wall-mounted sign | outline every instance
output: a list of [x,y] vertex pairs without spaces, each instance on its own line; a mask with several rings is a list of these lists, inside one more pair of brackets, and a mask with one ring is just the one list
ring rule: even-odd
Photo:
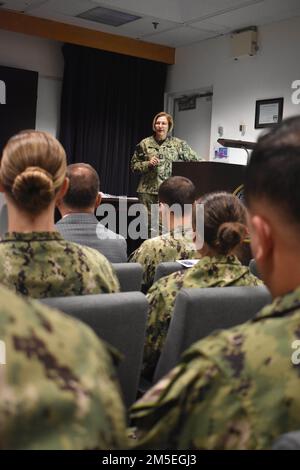
[[214,159],[228,159],[229,153],[228,149],[229,148],[218,145],[214,150]]
[[0,66],[0,153],[9,138],[21,130],[35,128],[37,95],[38,76],[38,72],[29,71],[8,67]]
[[179,111],[194,109],[196,108],[196,101],[197,95],[193,95],[189,96],[182,96],[182,97],[178,99],[178,107]]
[[277,99],[256,100],[255,119],[255,129],[270,127],[274,126],[282,121],[283,109],[283,104],[284,98],[275,98]]

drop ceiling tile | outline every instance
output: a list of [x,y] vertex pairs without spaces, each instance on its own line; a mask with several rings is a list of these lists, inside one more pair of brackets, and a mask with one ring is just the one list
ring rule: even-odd
[[216,36],[216,33],[211,31],[201,31],[197,29],[186,26],[153,35],[148,35],[141,38],[146,41],[160,44],[165,45],[172,47],[179,47],[193,43]]
[[[97,4],[130,12],[133,12],[142,16],[151,16],[155,17],[158,16],[162,19],[178,22],[181,22],[181,7],[183,0],[92,0]],[[199,0],[193,0],[196,2]]]
[[212,23],[211,21],[207,20],[203,20],[201,21],[200,21],[189,23],[189,26],[197,29],[204,30],[213,31],[220,34],[225,32],[229,31],[230,27],[229,29],[228,26],[219,24]]
[[45,14],[57,14],[57,13],[68,16],[74,16],[78,14],[93,8],[97,6],[93,1],[89,0],[49,0],[42,3],[38,6],[33,9],[29,13],[42,16]]
[[73,25],[83,28],[91,30],[99,31],[112,34],[133,37],[132,33],[126,34],[126,31],[120,33],[120,27],[116,28],[117,27],[110,26],[81,18],[74,16],[70,16],[59,13],[43,13],[43,15],[37,14],[34,12],[32,12],[32,16],[43,17],[43,18],[66,24]]
[[183,21],[188,22],[194,19],[201,18],[208,18],[213,16],[217,14],[225,13],[226,11],[230,11],[252,4],[265,1],[263,0],[202,0],[198,1],[192,0],[181,0],[180,2],[181,16]]
[[22,12],[28,8],[35,7],[33,6],[38,5],[43,1],[41,0],[2,0],[1,3],[3,2],[2,8]]
[[[168,30],[182,26],[177,23],[160,19],[155,17],[145,17],[119,27],[120,28],[116,28],[116,33],[121,34],[124,32],[132,33],[137,36],[141,36],[150,35],[154,34],[155,35]],[[154,23],[158,23],[155,29],[153,22]]]
[[[294,0],[145,0],[0,0],[4,2],[2,8],[25,12],[30,15],[41,17],[75,25],[94,30],[140,39],[150,42],[168,45],[175,47],[190,44],[234,30],[253,25],[258,26],[294,17],[300,15],[300,0]],[[74,16],[100,5],[143,16],[143,18],[119,27],[109,26],[78,18]],[[152,22],[159,23],[155,31]]]
[[286,0],[283,4],[282,0],[265,0],[263,3],[255,4],[249,6],[242,9],[237,10],[214,16],[215,17],[210,18],[210,22],[216,25],[224,26],[231,29],[231,30],[253,25],[261,25],[295,16],[300,13],[300,4],[299,0]]

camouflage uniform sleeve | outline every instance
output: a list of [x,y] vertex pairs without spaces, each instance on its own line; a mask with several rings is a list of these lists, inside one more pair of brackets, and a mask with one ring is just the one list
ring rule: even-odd
[[147,323],[142,373],[143,377],[150,379],[152,378],[158,360],[166,337],[176,296],[176,289],[174,275],[170,275],[157,281],[150,289],[147,295],[147,299],[149,303],[149,311]]
[[143,148],[141,143],[139,144],[138,144],[131,160],[131,170],[134,172],[146,173],[152,170],[149,167],[149,161],[147,156]]
[[257,286],[264,285],[264,282],[260,279],[250,273],[249,284],[251,286]]
[[[94,377],[95,389],[93,394],[91,394],[92,399],[101,400],[103,408],[107,417],[107,423],[108,429],[111,435],[108,442],[101,443],[102,438],[106,438],[105,433],[100,437],[100,447],[103,446],[109,449],[117,448],[118,449],[126,449],[128,446],[126,435],[125,410],[121,397],[121,392],[116,372],[114,363],[120,359],[118,352],[100,340],[90,328],[85,325],[83,325],[86,330],[86,349],[92,348],[94,352],[94,356],[93,360],[97,365],[96,369],[90,371],[91,377]],[[101,420],[101,414],[95,410],[90,419]],[[85,368],[89,369],[88,365],[92,361],[88,357],[85,361],[82,356],[81,360],[85,363]]]
[[[3,426],[0,447],[10,449],[123,449],[127,447],[125,424],[125,410],[121,400],[116,373],[110,355],[103,344],[89,327],[69,316],[31,300],[25,300],[6,292],[1,287],[1,297],[6,299],[6,310],[2,309],[2,316],[15,320],[0,324],[0,333],[5,339],[9,359],[1,376],[1,392],[0,421]],[[22,315],[12,313],[21,311]]]
[[[256,414],[260,406],[264,409],[267,401],[265,393],[260,400],[263,377],[268,376],[268,384],[272,383],[272,376],[262,372],[261,367],[257,370],[256,343],[257,333],[261,335],[261,324],[255,331],[249,332],[249,324],[245,323],[230,330],[213,333],[208,337],[193,344],[183,355],[178,365],[137,402],[132,409],[132,425],[137,427],[138,448],[148,449],[252,449],[260,448],[259,436],[261,427],[260,419],[270,418],[272,411],[261,418]],[[253,370],[248,365],[252,360]],[[269,367],[264,360],[264,367]]]
[[178,159],[185,161],[202,161],[203,159],[202,157],[198,156],[196,152],[193,150],[191,148],[185,141],[181,141],[180,154],[180,158]]
[[[214,383],[219,377],[219,369],[208,359],[204,357],[199,361],[182,362],[152,388],[137,402],[133,406],[131,411],[132,425],[136,427],[137,449],[194,449],[209,448],[209,438],[204,437],[202,443],[198,442],[198,435],[209,436],[209,428],[211,424],[209,413],[212,409],[208,402],[211,391],[214,387]],[[222,406],[217,408],[222,414]]]
[[129,258],[129,262],[136,262],[141,264],[143,269],[143,275],[142,284],[148,288],[152,285],[155,273],[156,265],[157,265],[156,258],[156,249],[153,243],[151,243],[151,239],[143,241],[143,243],[138,249],[134,251]]
[[101,292],[102,291],[106,293],[113,293],[120,292],[120,285],[116,274],[114,271],[112,266],[105,256],[96,250],[88,247],[85,247],[90,253],[93,264],[95,275],[96,280],[101,288]]

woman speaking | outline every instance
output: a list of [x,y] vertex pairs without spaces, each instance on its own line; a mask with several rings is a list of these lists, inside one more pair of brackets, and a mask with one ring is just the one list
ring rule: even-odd
[[147,208],[148,214],[150,214],[151,208],[151,204],[158,204],[158,189],[161,183],[166,179],[171,176],[172,170],[172,162],[177,161],[198,161],[202,160],[187,144],[186,142],[178,138],[168,135],[173,129],[173,121],[172,116],[164,112],[160,112],[153,118],[152,128],[155,134],[144,139],[137,145],[131,161],[131,169],[142,174],[137,190],[139,199]]

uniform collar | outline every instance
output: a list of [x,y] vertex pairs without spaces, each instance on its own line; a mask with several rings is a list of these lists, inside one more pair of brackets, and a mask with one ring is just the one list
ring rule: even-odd
[[[225,264],[231,266],[242,266],[242,265],[238,258],[234,255],[215,255],[211,257],[205,256],[201,258],[201,262],[205,263],[207,265]],[[249,269],[246,267],[245,265],[245,269]]]
[[282,296],[276,297],[271,304],[263,308],[256,316],[254,320],[255,321],[266,318],[271,317],[281,317],[290,313],[295,310],[300,308],[300,286],[292,291]]
[[193,230],[191,226],[186,226],[182,224],[183,225],[177,225],[174,229],[170,230],[169,231],[162,234],[163,237],[168,237],[166,238],[172,237],[177,234],[185,235],[186,234],[193,234]]
[[169,135],[167,135],[166,139],[160,142],[159,142],[155,139],[155,135],[152,135],[152,139],[155,146],[160,147],[165,144],[169,142],[171,138],[171,136]]
[[39,241],[60,240],[58,241],[64,240],[64,239],[59,232],[55,231],[53,232],[30,232],[26,233],[20,232],[8,232],[3,235],[0,243],[10,242],[23,241]]

